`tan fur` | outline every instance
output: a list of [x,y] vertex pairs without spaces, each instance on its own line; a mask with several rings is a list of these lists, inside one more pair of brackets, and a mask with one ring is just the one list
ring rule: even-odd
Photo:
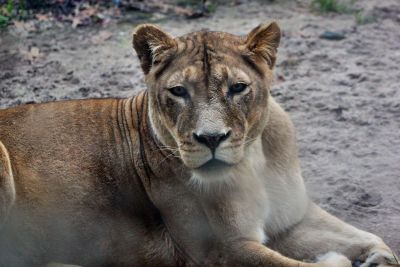
[[[280,36],[278,24],[262,24],[243,38],[225,33],[204,31],[174,38],[153,25],[140,25],[134,32],[133,45],[139,57],[148,89],[131,99],[79,100],[22,106],[0,111],[0,224],[0,266],[40,266],[52,262],[90,266],[233,266],[332,267],[351,266],[350,260],[360,259],[366,262],[363,267],[369,266],[373,263],[392,264],[394,259],[386,245],[377,237],[348,225],[321,210],[308,199],[299,167],[294,129],[288,116],[269,94]],[[214,148],[208,147],[200,136],[216,134],[225,138]],[[231,91],[232,85],[243,83],[248,86],[240,92]]]
[[15,200],[15,189],[14,180],[11,168],[9,156],[7,151],[2,142],[0,142],[0,230],[4,221],[7,217],[10,209]]

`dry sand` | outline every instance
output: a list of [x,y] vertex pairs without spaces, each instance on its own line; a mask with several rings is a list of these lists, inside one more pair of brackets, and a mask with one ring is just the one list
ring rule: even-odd
[[[361,10],[374,16],[375,22],[359,26],[351,14],[322,14],[310,11],[309,3],[300,1],[277,1],[272,4],[257,2],[229,7],[220,7],[211,17],[194,20],[164,19],[158,23],[174,35],[178,35],[203,28],[226,31],[237,34],[244,34],[262,21],[277,20],[284,31],[276,71],[276,82],[271,92],[290,114],[297,128],[300,154],[304,175],[311,197],[323,207],[347,222],[379,235],[400,255],[400,19],[400,4],[398,0],[364,0],[356,3]],[[108,97],[127,97],[144,88],[141,70],[131,48],[132,23],[121,23],[100,29],[96,28],[71,29],[64,26],[48,29],[43,25],[41,33],[33,33],[16,28],[0,35],[0,107],[4,108],[32,101],[41,102],[73,98]],[[346,39],[339,41],[322,40],[318,36],[326,30],[344,32]],[[39,58],[28,60],[38,52]]]

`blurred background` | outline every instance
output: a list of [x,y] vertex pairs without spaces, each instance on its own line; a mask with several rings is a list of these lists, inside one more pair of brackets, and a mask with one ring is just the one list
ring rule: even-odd
[[298,131],[299,148],[304,176],[311,198],[330,212],[360,228],[378,234],[400,255],[400,0],[394,0],[277,0],[273,1],[227,0],[209,0],[205,1],[185,0],[142,1],[136,0],[93,1],[63,0],[0,0],[0,109],[27,103],[43,102],[74,98],[129,97],[144,88],[143,77],[131,44],[131,36],[134,26],[143,22],[156,23],[175,36],[202,29],[225,31],[243,36],[260,23],[275,20],[280,24],[283,36],[279,51],[272,94],[290,114]]

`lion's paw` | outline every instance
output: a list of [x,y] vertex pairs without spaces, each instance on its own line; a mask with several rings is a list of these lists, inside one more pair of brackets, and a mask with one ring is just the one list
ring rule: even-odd
[[318,257],[317,256],[317,261],[325,266],[334,267],[350,267],[352,266],[351,262],[348,258],[341,254],[334,252],[329,252],[325,254]]
[[396,256],[385,246],[386,247],[381,247],[372,249],[366,254],[364,258],[365,258],[364,262],[359,266],[361,267],[377,267],[392,266],[396,266],[400,267],[400,263]]

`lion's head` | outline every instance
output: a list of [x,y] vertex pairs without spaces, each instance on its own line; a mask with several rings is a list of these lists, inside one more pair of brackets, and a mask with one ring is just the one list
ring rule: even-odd
[[145,24],[137,27],[133,35],[133,45],[139,57],[149,92],[149,105],[151,124],[157,136],[165,146],[177,151],[184,164],[194,172],[201,173],[216,173],[240,162],[245,156],[246,149],[265,127],[270,86],[272,81],[272,69],[275,63],[277,49],[280,39],[280,29],[276,23],[258,25],[245,38],[221,32],[203,31],[195,32],[175,39],[154,25]]

